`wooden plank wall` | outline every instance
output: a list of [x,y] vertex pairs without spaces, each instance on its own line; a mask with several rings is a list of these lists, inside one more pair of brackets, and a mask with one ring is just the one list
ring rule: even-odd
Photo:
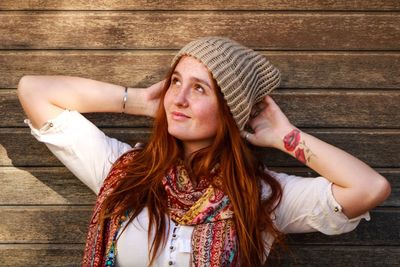
[[[75,75],[135,87],[145,87],[163,78],[174,53],[190,40],[207,35],[221,35],[230,37],[263,53],[282,71],[282,86],[272,94],[292,122],[302,129],[353,154],[368,163],[390,180],[393,189],[389,199],[371,212],[372,222],[364,222],[353,232],[339,236],[325,236],[317,233],[290,236],[288,242],[294,256],[285,255],[281,266],[400,266],[400,111],[400,2],[396,0],[354,0],[350,1],[294,0],[249,1],[245,0],[131,1],[113,0],[107,1],[67,0],[2,0],[0,6],[0,266],[79,266],[89,218],[95,196],[53,157],[44,145],[37,142],[23,123],[25,116],[17,99],[16,90],[18,81],[24,74],[52,74]],[[150,122],[145,118],[123,116],[118,114],[87,114],[85,115],[109,135],[131,143],[148,138]],[[279,171],[307,176],[316,175],[288,156],[273,150],[260,150],[268,165]]]

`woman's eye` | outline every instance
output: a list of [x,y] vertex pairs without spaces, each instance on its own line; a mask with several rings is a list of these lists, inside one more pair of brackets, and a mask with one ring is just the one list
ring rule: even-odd
[[180,81],[176,78],[174,78],[171,80],[171,84],[178,84],[179,82]]
[[205,89],[204,88],[200,86],[196,86],[196,88],[195,89],[201,93],[204,93],[205,91]]

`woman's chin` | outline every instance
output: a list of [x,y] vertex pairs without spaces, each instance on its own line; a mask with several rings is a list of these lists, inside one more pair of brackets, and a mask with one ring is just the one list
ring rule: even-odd
[[170,135],[179,140],[183,142],[187,140],[187,136],[186,135],[181,133],[182,132],[168,131]]
[[177,127],[169,127],[168,129],[168,133],[172,136],[182,141],[193,139],[194,138],[191,138],[190,132],[186,129],[181,129]]

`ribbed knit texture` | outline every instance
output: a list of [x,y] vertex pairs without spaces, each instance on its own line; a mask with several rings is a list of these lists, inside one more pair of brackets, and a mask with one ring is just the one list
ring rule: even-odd
[[239,129],[242,130],[249,119],[252,107],[279,85],[280,81],[280,71],[275,67],[261,54],[230,39],[222,37],[206,37],[192,41],[181,49],[172,60],[171,66],[184,55],[188,55],[197,59],[205,65],[211,73],[221,90]]

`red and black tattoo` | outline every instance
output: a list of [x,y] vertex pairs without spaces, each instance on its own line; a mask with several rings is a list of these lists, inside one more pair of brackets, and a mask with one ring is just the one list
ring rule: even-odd
[[295,156],[298,160],[304,164],[305,164],[310,161],[311,156],[316,156],[306,145],[304,140],[300,141],[301,137],[300,135],[300,131],[296,129],[294,129],[286,135],[284,136],[283,140],[285,149],[290,152],[294,151]]

